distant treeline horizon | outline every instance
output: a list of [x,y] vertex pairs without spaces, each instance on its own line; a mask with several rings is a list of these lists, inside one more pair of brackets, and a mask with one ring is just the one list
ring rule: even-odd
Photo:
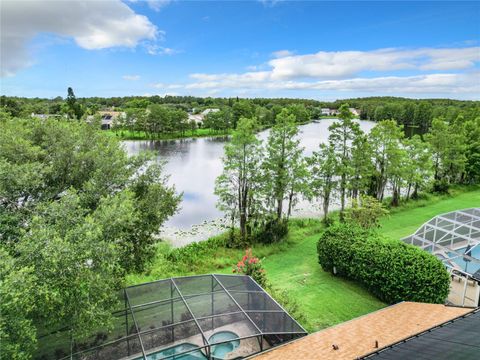
[[420,99],[386,96],[380,96],[344,99],[332,101],[324,101],[309,99],[279,98],[200,97],[190,96],[157,96],[91,97],[75,97],[73,89],[69,88],[66,98],[60,96],[50,99],[7,96],[0,96],[0,111],[5,115],[11,117],[29,117],[32,113],[39,114],[61,114],[71,118],[84,119],[89,115],[94,115],[100,110],[113,109],[134,113],[151,108],[158,105],[187,113],[197,113],[208,108],[219,108],[224,116],[231,123],[219,128],[235,128],[240,116],[256,116],[260,124],[267,125],[272,125],[275,118],[282,108],[289,107],[295,114],[298,122],[303,122],[322,117],[322,108],[339,109],[342,104],[346,104],[350,107],[358,110],[360,119],[365,120],[380,121],[389,119],[394,120],[399,124],[417,127],[420,133],[425,133],[429,129],[434,118],[441,118],[449,123],[458,119],[473,120],[480,116],[480,100],[432,99]]

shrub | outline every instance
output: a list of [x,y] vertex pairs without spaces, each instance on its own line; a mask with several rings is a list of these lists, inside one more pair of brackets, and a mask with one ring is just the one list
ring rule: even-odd
[[295,297],[290,295],[287,290],[280,289],[270,286],[266,288],[267,291],[293,318],[305,328],[309,328],[310,326],[308,320],[300,309],[300,306]]
[[433,184],[432,190],[434,193],[447,194],[448,194],[449,190],[449,184],[447,179],[443,178],[441,179],[435,180]]
[[395,303],[401,301],[412,301],[434,303],[443,303],[448,295],[450,279],[444,265],[434,256],[414,246],[405,244],[401,242],[380,237],[376,232],[359,227],[352,224],[337,224],[327,229],[318,241],[317,248],[319,262],[325,271],[335,272],[342,276],[359,282],[380,299],[388,303]]
[[265,288],[267,285],[267,281],[266,274],[260,259],[252,255],[251,249],[247,249],[244,256],[242,258],[236,265],[233,270],[234,273],[237,273],[251,276],[259,285]]
[[288,234],[288,221],[286,220],[268,219],[265,224],[258,229],[254,235],[254,241],[258,243],[269,244],[279,242]]

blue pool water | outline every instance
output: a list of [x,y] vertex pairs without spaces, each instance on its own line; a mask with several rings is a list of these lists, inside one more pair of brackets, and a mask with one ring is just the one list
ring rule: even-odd
[[212,356],[215,359],[225,359],[226,355],[236,349],[240,345],[240,341],[238,335],[232,332],[228,331],[222,331],[212,335],[209,339],[209,343],[225,342],[220,344],[215,345],[211,346]]
[[[147,355],[147,360],[159,360],[169,356],[184,352],[190,350],[198,349],[186,354],[182,354],[168,359],[181,360],[207,360],[206,356],[199,350],[197,345],[192,344],[188,343],[182,343],[184,344],[177,345],[163,350],[158,352]],[[143,358],[139,358],[134,360],[139,360]]]
[[[479,270],[480,270],[480,264],[472,262],[467,262],[464,257],[457,257],[452,260],[456,263],[465,271],[472,274]],[[471,249],[471,255],[469,256],[476,258],[476,259],[480,259],[480,245]],[[463,254],[465,253],[466,248],[467,247],[456,250],[456,252]],[[453,257],[457,255],[453,253],[449,253],[449,257]]]
[[[160,360],[166,357],[192,350],[191,352],[174,356],[168,359],[181,360],[206,360],[207,358],[197,345],[189,343],[184,343],[147,355],[147,360]],[[224,342],[222,343],[211,346],[212,355],[213,359],[224,359],[228,353],[234,350],[240,345],[240,341],[238,335],[229,331],[222,331],[212,335],[209,339],[209,343],[215,343]],[[139,360],[143,358],[138,358],[134,360]]]

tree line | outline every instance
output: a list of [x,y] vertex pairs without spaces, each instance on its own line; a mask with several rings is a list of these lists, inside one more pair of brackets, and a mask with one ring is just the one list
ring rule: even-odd
[[469,121],[480,116],[480,102],[445,99],[412,99],[392,97],[375,97],[351,99],[329,102],[306,99],[270,99],[258,98],[254,99],[197,97],[189,96],[138,96],[102,98],[98,97],[76,98],[73,89],[69,88],[65,99],[59,97],[52,99],[10,97],[0,96],[0,118],[5,116],[18,117],[28,117],[33,113],[59,115],[77,119],[83,119],[96,114],[98,110],[112,109],[127,112],[127,117],[119,120],[116,125],[118,129],[144,132],[155,136],[162,133],[175,132],[184,133],[199,126],[186,118],[187,113],[197,113],[210,108],[220,109],[221,113],[210,112],[201,126],[220,133],[235,129],[240,117],[256,117],[259,125],[269,127],[273,125],[277,116],[284,107],[295,113],[298,124],[320,118],[322,108],[339,109],[343,102],[360,111],[360,119],[376,121],[394,120],[399,124],[406,126],[412,134],[424,134],[430,129],[433,119],[442,117],[450,123],[460,116]]
[[[299,197],[315,200],[322,206],[324,219],[328,221],[329,210],[334,200],[339,199],[341,219],[349,203],[361,201],[366,195],[383,202],[388,194],[390,206],[397,206],[400,202],[415,198],[423,191],[447,191],[450,184],[463,183],[477,183],[480,179],[480,116],[473,120],[465,121],[461,116],[450,122],[442,118],[433,119],[429,132],[422,137],[418,135],[406,138],[402,126],[393,120],[382,120],[367,134],[362,131],[345,104],[340,107],[339,119],[329,127],[330,134],[327,143],[323,144],[310,156],[304,156],[298,135],[298,128],[294,114],[284,108],[277,116],[265,144],[255,136],[258,123],[255,117],[240,119],[231,141],[225,146],[224,169],[216,184],[216,193],[219,197],[218,207],[227,213],[231,222],[232,239],[242,244],[254,241],[269,242],[279,240],[287,232],[288,220]],[[239,237],[235,236],[235,228],[238,224],[240,230]]]
[[295,115],[298,123],[305,123],[311,120],[311,115],[303,104],[295,104],[284,107],[274,106],[270,109],[260,106],[256,106],[247,101],[241,100],[234,102],[232,107],[228,107],[215,108],[204,116],[203,121],[197,122],[193,120],[189,120],[188,113],[181,109],[167,105],[153,104],[144,109],[140,108],[130,108],[126,109],[124,117],[117,118],[113,124],[113,128],[120,131],[125,130],[133,132],[139,132],[147,134],[154,138],[164,134],[180,133],[184,135],[189,131],[193,132],[198,128],[210,129],[215,133],[222,134],[226,134],[237,127],[238,122],[240,118],[244,117],[248,118],[255,117],[260,128],[264,128],[272,126],[277,115],[285,108]]

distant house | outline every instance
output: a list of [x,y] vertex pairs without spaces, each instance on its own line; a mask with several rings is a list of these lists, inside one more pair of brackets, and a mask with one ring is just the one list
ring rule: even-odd
[[203,123],[203,115],[201,114],[188,114],[188,118],[189,122],[194,121],[197,125]]
[[124,118],[127,114],[125,112],[113,111],[99,111],[97,112],[101,117],[101,129],[104,130],[111,129],[115,121],[120,118]]
[[67,117],[67,115],[53,114],[38,114],[32,113],[31,116],[33,118],[43,119],[52,118],[56,118]]
[[214,113],[220,111],[220,109],[216,108],[208,108],[210,109],[206,109],[201,113],[204,117],[210,113]]
[[188,120],[190,121],[194,121],[197,125],[203,123],[205,116],[206,116],[210,113],[220,112],[219,111],[221,110],[217,108],[208,108],[210,109],[205,109],[205,110],[198,114],[189,113],[188,116]]
[[321,115],[324,116],[329,116],[330,114],[330,109],[328,108],[321,108]]
[[360,111],[357,109],[353,108],[349,108],[349,111],[355,116],[360,116]]
[[328,115],[332,116],[336,116],[340,113],[339,110],[335,109],[330,109],[330,114]]

